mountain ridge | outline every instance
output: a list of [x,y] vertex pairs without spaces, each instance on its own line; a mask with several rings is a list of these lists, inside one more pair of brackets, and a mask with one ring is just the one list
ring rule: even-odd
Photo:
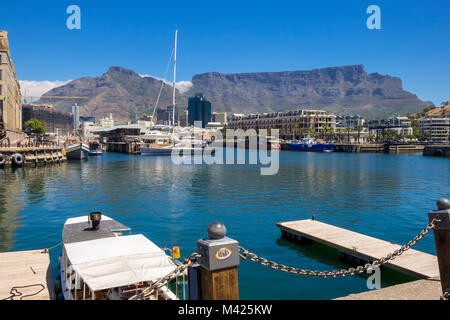
[[[336,114],[358,114],[371,118],[418,112],[428,105],[413,94],[403,89],[402,80],[398,77],[366,72],[363,65],[349,65],[301,71],[230,73],[210,72],[194,75],[189,89],[182,92],[176,88],[178,106],[186,106],[188,97],[197,92],[202,92],[205,98],[211,101],[213,111],[225,111],[231,113],[257,113],[289,110],[302,108],[327,110]],[[51,90],[44,95],[87,96],[87,101],[40,99],[38,103],[50,103],[60,110],[69,111],[72,104],[76,102],[81,105],[81,115],[103,116],[112,113],[117,120],[135,119],[143,114],[151,114],[161,85],[162,80],[149,76],[141,76],[132,70],[112,65],[107,72],[97,77],[83,77]],[[172,85],[165,83],[158,108],[164,108],[171,104]]]

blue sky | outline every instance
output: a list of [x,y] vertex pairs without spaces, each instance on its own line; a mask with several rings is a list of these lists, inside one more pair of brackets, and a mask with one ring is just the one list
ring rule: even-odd
[[[402,77],[405,89],[414,93],[424,100],[430,100],[437,104],[450,99],[449,24],[450,0],[418,1],[413,0],[367,1],[363,0],[329,1],[322,0],[310,1],[199,1],[59,1],[40,1],[2,2],[0,29],[9,31],[12,54],[20,80],[67,80],[85,76],[99,76],[112,65],[129,68],[139,73],[162,77],[172,48],[174,28],[179,28],[179,49],[177,80],[190,80],[194,74],[212,71],[227,73],[296,70],[355,64],[364,64],[367,71]],[[66,25],[66,9],[71,3],[81,7],[81,30],[67,30]],[[366,28],[367,8],[371,3],[381,7],[381,30],[370,30]]]

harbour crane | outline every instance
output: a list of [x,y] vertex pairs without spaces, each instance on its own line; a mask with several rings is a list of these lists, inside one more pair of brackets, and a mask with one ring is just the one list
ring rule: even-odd
[[89,97],[85,97],[67,96],[22,96],[23,99],[25,104],[27,103],[27,99],[30,98],[51,99],[89,99]]
[[45,99],[89,99],[89,97],[68,96],[31,96],[27,95],[27,90],[28,92],[27,88],[25,91],[25,95],[22,96],[23,99],[25,104],[27,103],[27,99],[31,98],[32,99],[36,98]]

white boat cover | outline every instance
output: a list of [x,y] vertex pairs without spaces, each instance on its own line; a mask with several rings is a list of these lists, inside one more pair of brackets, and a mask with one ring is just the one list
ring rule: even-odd
[[129,285],[144,281],[153,281],[163,277],[175,269],[176,267],[170,257],[165,254],[165,252],[141,234],[135,235],[105,238],[87,241],[65,244],[67,256],[74,269],[78,274],[82,278],[92,291],[96,291]]

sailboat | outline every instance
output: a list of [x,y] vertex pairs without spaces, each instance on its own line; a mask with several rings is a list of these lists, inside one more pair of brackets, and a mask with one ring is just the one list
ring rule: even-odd
[[179,152],[179,154],[202,154],[203,149],[201,144],[200,147],[198,143],[187,143],[175,137],[175,120],[176,98],[176,71],[177,49],[177,41],[178,29],[175,32],[174,57],[173,77],[172,114],[172,119],[171,123],[172,125],[171,144],[164,144],[160,145],[156,144],[152,144],[148,146],[139,148],[141,155],[170,155],[174,152]]

